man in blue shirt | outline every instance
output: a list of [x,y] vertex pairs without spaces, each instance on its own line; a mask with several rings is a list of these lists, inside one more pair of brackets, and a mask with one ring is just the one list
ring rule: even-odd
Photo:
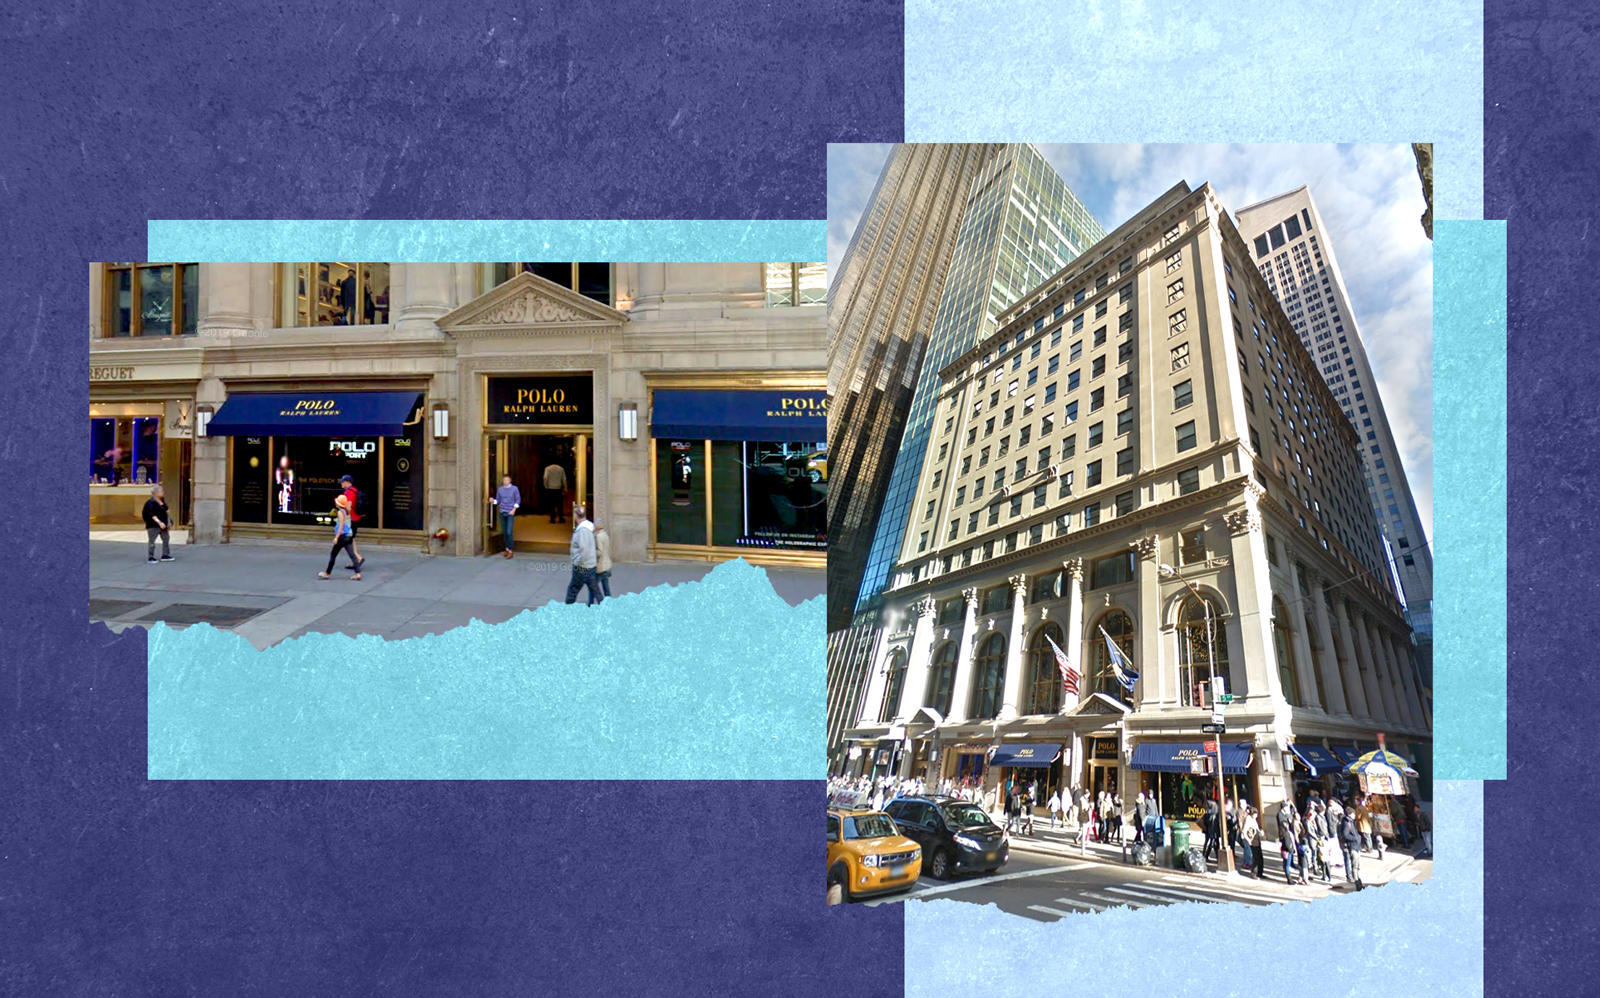
[[512,476],[508,473],[502,477],[502,483],[494,495],[489,501],[498,507],[498,515],[504,543],[503,558],[513,558],[514,536],[514,516],[520,505],[520,491],[512,482]]

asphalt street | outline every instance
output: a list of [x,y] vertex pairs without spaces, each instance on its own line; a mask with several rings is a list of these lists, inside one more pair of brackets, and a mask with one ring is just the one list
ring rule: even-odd
[[[1138,867],[1112,858],[1111,849],[1081,857],[1055,847],[1034,848],[1033,843],[1013,837],[1011,860],[994,874],[971,874],[944,883],[924,875],[910,892],[863,902],[872,905],[921,900],[948,899],[995,905],[1007,912],[1042,921],[1052,921],[1070,914],[1100,911],[1113,906],[1137,908],[1185,903],[1237,903],[1255,906],[1308,902],[1353,889],[1335,869],[1333,885],[1292,886],[1285,884],[1275,855],[1268,860],[1266,880],[1214,872],[1195,874],[1163,867]],[[1370,854],[1364,861],[1373,876],[1403,883],[1424,879],[1431,874],[1431,862],[1393,853],[1381,874]],[[1380,882],[1374,878],[1368,889]]]
[[[413,548],[362,543],[363,580],[353,581],[342,558],[329,581],[315,577],[326,565],[328,545],[279,542],[173,546],[174,562],[149,564],[142,532],[125,536],[96,531],[90,541],[90,619],[113,627],[148,626],[160,621],[179,627],[202,621],[238,633],[260,649],[304,633],[374,634],[391,640],[438,633],[476,619],[498,624],[527,609],[564,599],[570,578],[570,563],[562,556],[519,554],[516,558],[428,556]],[[611,582],[613,595],[639,592],[652,586],[701,580],[715,566],[709,562],[616,563]],[[770,569],[765,574],[776,593],[792,606],[824,593],[822,570]]]

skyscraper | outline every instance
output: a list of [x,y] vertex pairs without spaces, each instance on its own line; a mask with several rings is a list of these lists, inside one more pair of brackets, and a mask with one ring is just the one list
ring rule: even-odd
[[[1328,230],[1306,185],[1238,210],[1236,214],[1239,229],[1252,248],[1255,261],[1344,412],[1361,437],[1364,482],[1388,549],[1387,555],[1400,586],[1413,629],[1423,645],[1431,641],[1431,551],[1372,372]],[[1422,651],[1425,673],[1431,657]]]
[[829,496],[828,631],[848,628],[873,530],[906,423],[929,330],[932,326],[967,203],[967,194],[980,165],[1004,147],[990,144],[900,144],[891,151],[829,291],[830,492]]
[[[901,434],[874,440],[875,446],[896,451],[886,487],[880,475],[872,491],[882,497],[874,523],[859,519],[852,539],[850,524],[830,529],[830,601],[841,578],[832,576],[835,545],[842,552],[841,569],[859,563],[863,531],[873,531],[854,597],[854,619],[845,630],[836,630],[837,612],[830,606],[828,723],[830,752],[837,746],[845,724],[855,715],[877,631],[875,607],[903,538],[911,500],[921,473],[941,368],[994,331],[997,314],[1104,235],[1104,230],[1033,146],[1010,144],[985,150],[959,206],[960,224],[929,329],[906,342],[912,353],[902,371],[912,388]],[[842,372],[855,372],[840,359],[863,353],[869,333],[843,335],[830,359],[830,388]],[[841,268],[840,281],[871,261],[859,237]],[[841,307],[842,285],[834,289],[830,310]],[[829,426],[844,429],[847,419],[836,415]],[[881,180],[875,201],[893,188]],[[880,245],[877,253],[887,252],[892,243]]]

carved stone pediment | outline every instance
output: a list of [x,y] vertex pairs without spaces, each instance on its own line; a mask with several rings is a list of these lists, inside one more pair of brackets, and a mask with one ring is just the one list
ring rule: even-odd
[[458,338],[553,335],[616,330],[629,320],[626,314],[528,272],[524,272],[437,320],[437,325],[449,335]]

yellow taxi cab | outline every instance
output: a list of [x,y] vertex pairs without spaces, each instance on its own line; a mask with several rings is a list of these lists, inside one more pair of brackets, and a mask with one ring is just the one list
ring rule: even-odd
[[819,450],[808,455],[806,460],[807,476],[814,483],[819,483],[827,481],[828,475],[828,452]]
[[921,874],[921,849],[915,842],[901,835],[894,821],[885,813],[869,809],[829,807],[827,815],[828,829],[827,861],[829,904],[863,897],[909,889]]

